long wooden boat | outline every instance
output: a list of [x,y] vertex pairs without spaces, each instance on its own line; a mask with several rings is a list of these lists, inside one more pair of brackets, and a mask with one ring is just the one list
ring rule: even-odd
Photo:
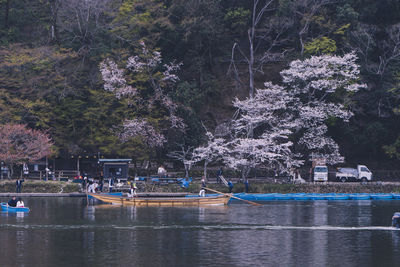
[[10,206],[6,203],[2,203],[0,204],[3,211],[20,212],[28,212],[31,210],[27,207],[14,207]]
[[230,195],[223,195],[208,197],[128,197],[107,195],[107,194],[90,193],[88,195],[93,197],[104,202],[109,203],[122,205],[145,206],[165,206],[169,207],[196,206],[219,205],[227,205],[231,197]]

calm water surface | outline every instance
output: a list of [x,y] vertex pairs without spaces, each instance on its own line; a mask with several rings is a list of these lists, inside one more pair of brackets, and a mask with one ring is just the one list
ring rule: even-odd
[[26,198],[24,203],[32,209],[29,214],[0,212],[0,266],[257,266],[400,266],[400,231],[390,228],[391,217],[395,211],[400,210],[400,201],[283,201],[267,202],[262,206],[256,207],[243,204],[232,204],[227,207],[187,208],[141,208],[103,205],[93,201],[87,208],[85,198]]

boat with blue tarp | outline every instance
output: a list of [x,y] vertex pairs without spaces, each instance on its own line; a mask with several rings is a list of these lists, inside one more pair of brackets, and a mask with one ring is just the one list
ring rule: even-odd
[[349,196],[351,200],[370,200],[371,198],[369,194],[350,194]]
[[371,197],[372,199],[377,200],[384,200],[393,199],[393,195],[391,194],[372,194]]

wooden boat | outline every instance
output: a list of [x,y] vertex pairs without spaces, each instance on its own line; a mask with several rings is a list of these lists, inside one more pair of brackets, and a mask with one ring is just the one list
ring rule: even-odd
[[194,206],[221,205],[227,205],[231,197],[230,195],[223,195],[208,197],[132,197],[134,198],[128,197],[107,195],[107,194],[90,193],[88,195],[93,197],[104,202],[109,203],[122,205],[145,206],[164,206],[171,207]]
[[28,212],[31,210],[27,207],[12,207],[10,206],[6,203],[2,203],[0,204],[3,211],[20,212]]

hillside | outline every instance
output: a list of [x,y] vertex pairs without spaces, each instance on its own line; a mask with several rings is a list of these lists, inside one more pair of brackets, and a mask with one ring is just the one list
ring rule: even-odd
[[[356,54],[361,73],[359,81],[367,87],[352,94],[337,91],[333,99],[341,103],[354,114],[348,122],[330,118],[326,121],[329,136],[339,144],[340,152],[349,163],[366,162],[393,168],[400,156],[399,114],[400,78],[400,2],[391,0],[376,1],[370,0],[278,0],[265,2],[237,0],[176,0],[172,1],[154,0],[20,0],[2,0],[0,6],[0,124],[20,123],[32,128],[47,131],[54,142],[56,154],[60,156],[95,154],[129,157],[139,160],[164,161],[172,151],[179,151],[181,147],[196,147],[206,142],[206,129],[218,135],[235,115],[234,101],[236,97],[243,100],[252,95],[252,89],[264,88],[264,83],[282,84],[281,71],[287,69],[294,59],[306,60],[312,56]],[[112,90],[105,90],[106,80],[100,66],[107,59],[113,60],[124,74],[124,85],[134,88],[140,100],[116,96]],[[153,53],[160,53],[161,60],[159,67],[143,74],[124,67],[134,55],[147,60]],[[177,80],[170,84],[162,79],[163,67],[169,64],[183,63],[176,70]],[[124,123],[135,120],[145,133],[124,136]],[[152,145],[144,136],[154,130],[166,139],[162,145]],[[185,131],[169,125],[171,116],[182,119]],[[156,87],[151,86],[152,79],[158,82]],[[144,53],[143,43],[149,54]]]

